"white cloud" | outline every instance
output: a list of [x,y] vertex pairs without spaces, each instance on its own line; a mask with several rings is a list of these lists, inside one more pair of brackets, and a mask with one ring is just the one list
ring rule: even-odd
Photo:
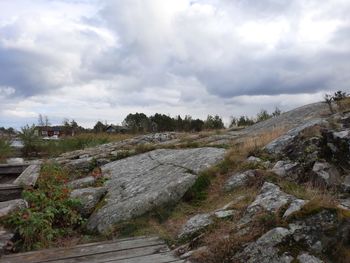
[[252,115],[262,108],[272,109],[276,106],[286,109],[322,99],[323,92],[339,89],[347,89],[350,51],[349,19],[350,4],[347,0],[324,1],[306,1],[298,0],[286,1],[263,0],[259,1],[175,0],[70,0],[36,1],[15,0],[0,2],[0,125],[21,125],[26,121],[35,121],[34,115],[41,113],[48,115],[58,123],[66,116],[91,127],[96,120],[119,122],[130,112],[182,114],[191,114],[195,117],[205,118],[207,114],[221,114],[227,121],[230,115]]

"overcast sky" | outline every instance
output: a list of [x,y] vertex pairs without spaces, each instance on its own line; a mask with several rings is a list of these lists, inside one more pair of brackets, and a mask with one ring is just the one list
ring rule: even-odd
[[52,123],[61,123],[63,118],[75,119],[79,124],[91,127],[97,120],[120,123],[129,112],[143,112],[147,114],[162,113],[173,116],[189,114],[194,117],[205,118],[209,114],[219,114],[228,122],[230,115],[254,115],[262,108],[272,110],[277,106],[285,111],[301,105],[321,100],[324,93],[339,90],[349,91],[350,75],[350,0],[320,1],[316,0],[112,0],[0,0],[0,126],[13,126],[18,128],[27,123],[37,122],[38,114],[48,115]]

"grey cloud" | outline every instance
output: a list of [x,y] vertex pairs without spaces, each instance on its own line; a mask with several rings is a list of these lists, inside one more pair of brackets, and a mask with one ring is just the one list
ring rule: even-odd
[[[176,108],[178,106],[192,108],[191,103],[214,105],[213,100],[231,99],[243,95],[265,95],[274,96],[282,94],[312,94],[327,90],[347,89],[346,84],[349,80],[348,73],[350,69],[350,22],[343,10],[350,10],[350,3],[337,0],[332,1],[274,0],[205,0],[201,1],[179,0],[123,0],[118,1],[110,0],[56,0],[51,2],[59,3],[64,2],[63,14],[72,2],[76,9],[79,4],[90,5],[96,8],[96,14],[87,16],[75,10],[67,19],[67,23],[56,28],[48,29],[45,24],[36,23],[33,31],[27,30],[28,22],[24,19],[13,22],[0,24],[0,86],[9,86],[16,89],[15,96],[28,97],[49,94],[53,96],[62,96],[63,90],[69,92],[69,86],[79,91],[71,95],[79,102],[79,92],[83,93],[97,83],[106,90],[106,95],[86,98],[107,104],[106,108],[121,106],[149,109],[163,106]],[[339,21],[330,40],[326,39],[309,43],[298,38],[298,30],[302,30],[302,21],[305,15],[316,14],[314,21],[333,19]],[[250,33],[249,37],[256,41],[245,40],[238,29],[250,22],[261,26],[261,32],[242,32]],[[105,43],[98,30],[89,30],[90,26],[99,29],[115,38],[115,44]],[[268,32],[268,24],[286,24],[286,30]],[[35,47],[21,43],[17,45],[22,35],[29,35]],[[13,47],[6,46],[4,39],[15,42]],[[35,6],[40,17],[40,5],[43,1]],[[258,41],[267,36],[267,42]],[[182,7],[176,7],[176,3],[182,3]],[[70,31],[72,25],[79,25]]]
[[49,79],[46,70],[55,66],[55,61],[48,57],[39,53],[34,53],[23,50],[15,49],[9,49],[0,47],[0,86],[10,86],[16,89],[16,93],[13,95],[20,96],[28,96],[47,92],[59,85],[59,83],[55,84]]

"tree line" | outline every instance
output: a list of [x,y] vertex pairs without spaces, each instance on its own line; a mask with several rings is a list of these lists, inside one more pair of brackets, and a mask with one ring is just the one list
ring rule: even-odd
[[[148,117],[145,113],[129,113],[122,122],[122,125],[127,128],[127,132],[134,133],[159,132],[171,131],[184,132],[198,132],[204,130],[216,130],[225,128],[222,118],[218,115],[208,115],[206,119],[204,120],[187,115],[184,118],[179,115],[172,117],[168,115],[157,113]],[[276,108],[271,114],[266,110],[262,110],[254,117],[243,116],[237,117],[232,117],[229,126],[230,128],[235,127],[244,127],[252,125],[258,122],[266,120],[273,117],[279,116],[282,113],[280,109]],[[62,122],[61,126],[65,134],[70,134],[72,130],[76,133],[85,133],[94,132],[96,133],[105,132],[110,125],[106,122],[97,121],[92,129],[81,127],[74,119],[70,120],[65,118]],[[48,116],[40,114],[39,113],[37,126],[51,126]],[[14,134],[15,130],[11,128],[6,129],[0,126],[0,132]],[[35,126],[33,123],[33,130]]]
[[261,110],[256,116],[256,117],[241,116],[239,117],[231,117],[231,120],[229,126],[230,128],[237,127],[243,127],[250,126],[256,123],[267,120],[268,119],[279,116],[282,112],[281,111],[277,106],[274,111],[272,113],[268,113],[268,111],[264,109]]
[[[183,118],[179,115],[175,117],[170,117],[169,115],[161,114],[157,113],[149,117],[143,113],[129,113],[123,121],[122,125],[129,129],[127,130],[134,133],[156,132],[175,131],[181,131],[188,132],[193,131],[198,132],[207,129],[221,129],[225,128],[224,124],[221,117],[217,115],[213,116],[208,114],[207,120],[195,119],[188,115]],[[106,130],[109,125],[107,123],[103,124],[103,123],[99,121],[95,125],[93,129],[96,132],[100,132]]]

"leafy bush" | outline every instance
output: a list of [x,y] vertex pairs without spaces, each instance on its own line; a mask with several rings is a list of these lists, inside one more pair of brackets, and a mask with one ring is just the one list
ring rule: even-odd
[[19,238],[16,242],[16,247],[20,249],[27,250],[36,249],[49,246],[51,242],[59,237],[72,233],[83,223],[83,219],[77,211],[77,209],[80,204],[78,200],[69,198],[70,190],[66,185],[68,178],[68,172],[56,164],[49,163],[43,165],[40,176],[37,182],[37,189],[28,189],[23,192],[23,197],[28,201],[29,207],[14,213],[5,219],[5,224],[10,228],[14,230],[19,234]]

